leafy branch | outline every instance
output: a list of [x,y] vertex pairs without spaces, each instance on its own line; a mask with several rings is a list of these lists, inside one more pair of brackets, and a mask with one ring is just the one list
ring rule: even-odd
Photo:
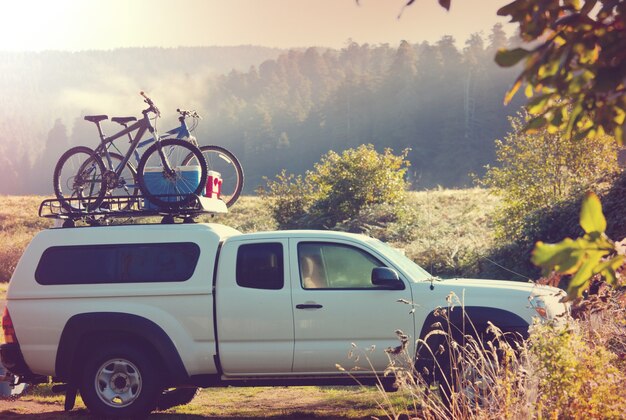
[[601,275],[609,284],[614,285],[618,283],[617,271],[626,261],[625,256],[618,254],[616,246],[605,234],[606,222],[598,196],[594,192],[589,192],[585,195],[582,205],[580,216],[580,224],[586,234],[575,240],[568,238],[556,244],[547,244],[540,241],[536,244],[531,257],[532,262],[543,269],[544,276],[554,271],[561,274],[574,275],[569,281],[567,289],[567,300],[573,300],[582,296],[583,292],[588,289],[592,276]]

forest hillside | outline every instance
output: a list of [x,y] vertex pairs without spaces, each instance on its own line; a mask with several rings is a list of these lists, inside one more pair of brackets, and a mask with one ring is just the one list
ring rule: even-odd
[[[16,53],[0,52],[0,179],[0,194],[52,194],[51,181],[55,161],[71,145],[97,146],[96,127],[82,119],[85,114],[106,114],[110,116],[139,115],[143,105],[137,92],[144,90],[154,98],[164,114],[157,124],[162,131],[176,126],[175,108],[197,109],[203,117],[195,133],[201,144],[220,144],[232,150],[240,159],[246,171],[246,192],[251,193],[266,177],[272,177],[282,169],[301,174],[329,150],[340,151],[364,143],[373,143],[378,150],[389,147],[397,151],[411,147],[408,157],[412,164],[409,173],[413,188],[420,189],[436,186],[460,187],[472,184],[468,173],[481,173],[484,165],[494,162],[494,139],[503,137],[509,126],[506,116],[515,114],[521,103],[503,105],[504,94],[514,80],[516,69],[503,70],[492,61],[497,48],[512,44],[498,25],[486,36],[476,34],[466,41],[463,48],[449,35],[435,43],[363,45],[348,41],[343,49],[312,48],[286,51],[256,47],[210,48],[136,48],[107,51]],[[105,133],[114,133],[117,125],[104,122]]]

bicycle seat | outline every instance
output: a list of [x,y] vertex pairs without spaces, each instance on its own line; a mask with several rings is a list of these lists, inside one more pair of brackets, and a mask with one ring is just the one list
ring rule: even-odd
[[106,115],[92,115],[90,116],[85,116],[84,119],[91,122],[97,123],[100,121],[108,119],[108,116]]
[[130,116],[132,117],[113,117],[112,116],[111,121],[124,125],[125,125],[130,122],[138,120],[134,117]]

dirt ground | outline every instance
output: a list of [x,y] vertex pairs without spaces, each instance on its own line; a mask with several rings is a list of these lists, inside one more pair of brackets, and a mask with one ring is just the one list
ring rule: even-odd
[[[353,400],[331,400],[321,391],[284,388],[268,388],[252,395],[246,395],[227,401],[199,396],[192,404],[188,412],[176,412],[171,410],[166,412],[154,412],[149,418],[162,419],[231,419],[250,420],[254,419],[269,418],[276,420],[313,419],[317,420],[332,419],[371,419],[376,412],[370,407],[359,407],[362,403],[358,398]],[[42,402],[19,398],[12,400],[0,400],[0,419],[71,419],[94,418],[82,405],[69,412],[64,412],[62,402]]]
[[[14,419],[18,418],[23,419],[59,419],[67,416],[62,406],[55,404],[45,404],[31,401],[9,400],[0,400],[0,418],[5,419]],[[81,416],[77,410],[76,415],[72,415],[72,418],[86,416],[88,414],[86,410],[81,410],[83,415]]]

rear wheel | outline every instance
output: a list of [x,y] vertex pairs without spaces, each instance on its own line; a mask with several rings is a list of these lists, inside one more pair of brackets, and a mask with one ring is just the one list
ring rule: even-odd
[[[194,196],[201,195],[206,185],[207,176],[206,161],[198,148],[189,142],[176,139],[166,139],[156,143],[149,147],[141,158],[138,169],[138,179],[141,190],[149,201],[159,207],[174,209],[187,205],[193,200]],[[163,159],[166,159],[172,171],[167,171]],[[188,158],[189,154],[193,158]]]
[[155,361],[149,357],[149,352],[143,351],[136,346],[122,343],[112,343],[93,351],[87,358],[82,370],[82,375],[79,387],[82,399],[87,407],[93,414],[103,417],[128,417],[132,418],[146,415],[155,409],[162,388]]
[[[238,199],[244,184],[244,176],[242,167],[235,155],[228,150],[222,147],[213,145],[201,146],[200,149],[206,161],[208,171],[219,172],[222,181],[220,197],[228,207],[232,206]],[[184,164],[190,164],[193,160],[193,155],[190,155],[185,159]]]
[[53,177],[54,193],[64,209],[70,212],[92,211],[98,208],[106,193],[106,188],[103,182],[103,176],[106,170],[102,161],[89,147],[79,146],[70,149],[64,153],[56,164]]

